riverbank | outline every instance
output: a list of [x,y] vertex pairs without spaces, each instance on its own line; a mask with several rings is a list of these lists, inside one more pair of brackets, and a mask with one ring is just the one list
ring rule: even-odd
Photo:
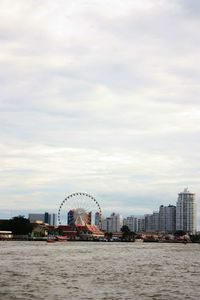
[[[77,240],[69,240],[71,239],[63,241],[64,240],[54,242],[71,242],[75,243],[80,242],[93,243],[97,242],[98,243],[138,243],[136,244],[143,243],[152,243],[157,244],[155,243],[164,244],[186,244],[190,243],[200,244],[200,241],[193,241],[195,242],[190,241],[172,240],[143,240],[138,242],[137,240],[133,241],[125,241],[121,240],[117,241],[107,240]],[[13,241],[18,242],[22,241],[26,242],[47,242],[48,240],[48,238],[44,237],[38,237],[36,238],[22,238],[4,239],[0,239],[0,242],[8,241],[12,242]]]

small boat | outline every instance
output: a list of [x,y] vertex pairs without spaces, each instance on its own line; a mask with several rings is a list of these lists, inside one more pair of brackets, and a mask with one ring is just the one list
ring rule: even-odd
[[47,243],[52,243],[57,242],[53,239],[47,239]]
[[47,237],[46,243],[47,242],[48,243],[52,243],[56,242],[56,240],[54,236],[50,235]]
[[67,241],[67,236],[51,236],[49,237],[48,237],[46,241],[47,241],[47,243],[63,242],[65,242]]
[[56,241],[61,242],[66,242],[67,240],[67,236],[57,236],[55,237]]

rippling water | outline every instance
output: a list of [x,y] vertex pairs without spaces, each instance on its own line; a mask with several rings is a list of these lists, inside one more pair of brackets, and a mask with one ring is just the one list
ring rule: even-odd
[[124,243],[72,242],[48,244],[44,242],[9,242],[1,241],[0,246],[0,299],[4,300],[21,299],[48,299],[52,300],[71,299],[161,299],[167,300],[172,299],[200,299],[200,244],[168,244],[146,243]]

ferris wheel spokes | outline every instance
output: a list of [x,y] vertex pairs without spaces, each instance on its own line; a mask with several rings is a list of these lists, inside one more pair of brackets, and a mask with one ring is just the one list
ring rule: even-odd
[[74,193],[66,197],[61,203],[58,212],[58,221],[59,225],[64,224],[70,225],[72,224],[76,225],[79,224],[83,225],[90,224],[94,223],[94,219],[96,218],[96,214],[98,214],[98,221],[101,217],[101,208],[97,200],[89,194],[80,192],[81,193]]

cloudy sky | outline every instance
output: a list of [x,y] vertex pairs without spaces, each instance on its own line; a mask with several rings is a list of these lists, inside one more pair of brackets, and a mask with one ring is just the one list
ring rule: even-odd
[[200,1],[196,0],[59,0],[0,0],[0,136],[0,216],[9,216],[18,211],[28,212],[49,210],[56,213],[60,203],[68,194],[78,191],[84,191],[93,195],[100,203],[105,214],[115,211],[124,215],[133,214],[139,215],[157,210],[160,204],[176,204],[177,193],[187,187],[196,193],[198,202],[200,195],[200,87],[199,83],[200,77]]

